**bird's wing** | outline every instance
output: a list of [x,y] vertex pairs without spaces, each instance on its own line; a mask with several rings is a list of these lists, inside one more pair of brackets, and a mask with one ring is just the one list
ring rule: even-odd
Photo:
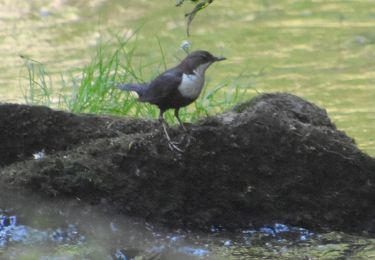
[[145,94],[142,98],[142,101],[153,103],[157,103],[163,99],[176,90],[181,83],[182,79],[182,71],[176,68],[168,70],[160,75],[151,82],[150,83],[147,90]]

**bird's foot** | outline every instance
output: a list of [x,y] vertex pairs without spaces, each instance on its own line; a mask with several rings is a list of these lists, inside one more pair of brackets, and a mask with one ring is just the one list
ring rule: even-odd
[[176,142],[175,143],[179,145],[188,146],[190,144],[191,140],[195,140],[195,139],[190,133],[186,132],[187,133],[182,134],[178,137]]
[[178,147],[177,145],[179,145],[179,143],[173,142],[170,140],[168,140],[168,146],[171,151],[176,151],[180,153],[184,153],[185,151]]
[[185,133],[180,135],[177,139],[177,141],[172,142],[174,146],[183,147],[183,149],[179,148],[184,151],[190,146],[191,142],[196,140],[196,138],[192,135],[190,131],[186,131]]
[[170,137],[167,131],[166,126],[163,120],[162,123],[163,129],[168,145],[169,149],[172,151],[176,151],[180,153],[182,153],[185,151],[183,150],[176,145],[179,145],[179,143],[173,142]]
[[[190,144],[192,140],[196,140],[196,139],[192,134],[190,129],[187,129],[180,121],[180,125],[184,132],[185,133],[181,134],[177,141],[172,141],[172,140],[169,135],[166,128],[166,123],[161,119],[163,129],[168,145],[169,149],[172,151],[176,151],[180,153],[184,153],[186,148],[189,147]],[[184,147],[183,149],[180,147]]]
[[181,153],[185,152],[186,148],[187,148],[190,146],[191,142],[196,140],[196,138],[189,132],[187,132],[182,134],[173,141],[169,138],[167,138],[168,145],[170,149],[170,150],[174,151],[173,150],[177,151]]

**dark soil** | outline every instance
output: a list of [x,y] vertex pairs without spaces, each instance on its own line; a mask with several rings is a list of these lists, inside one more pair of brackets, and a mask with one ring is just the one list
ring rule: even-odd
[[[298,97],[287,94],[264,94],[223,114],[208,118],[189,126],[190,142],[183,154],[169,150],[158,123],[137,119],[75,115],[46,108],[6,104],[0,105],[0,170],[1,182],[13,187],[24,187],[49,196],[66,197],[76,197],[91,203],[105,203],[121,212],[173,227],[180,227],[205,230],[213,226],[230,230],[278,222],[319,230],[325,229],[375,234],[375,160],[359,150],[351,139],[335,127],[324,110]],[[186,138],[186,133],[176,128],[169,128],[172,139]],[[35,160],[32,155],[44,149],[47,156],[43,159]]]

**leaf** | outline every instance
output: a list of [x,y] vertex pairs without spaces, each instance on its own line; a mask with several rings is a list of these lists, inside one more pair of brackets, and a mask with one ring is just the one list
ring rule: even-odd
[[[213,2],[215,0],[204,0],[196,5],[192,11],[186,14],[185,13],[185,17],[187,17],[187,36],[191,35],[190,34],[190,26],[192,21],[197,13],[205,8]],[[196,0],[192,0],[193,2],[197,2]]]
[[184,0],[176,0],[176,6],[181,6],[184,2]]
[[[213,2],[215,0],[202,0],[200,3],[199,0],[189,0],[194,3],[199,2],[194,8],[191,12],[185,14],[185,17],[187,17],[187,36],[191,35],[190,34],[190,26],[192,21],[197,13],[205,8]],[[176,0],[176,6],[181,6],[185,1],[186,0]]]

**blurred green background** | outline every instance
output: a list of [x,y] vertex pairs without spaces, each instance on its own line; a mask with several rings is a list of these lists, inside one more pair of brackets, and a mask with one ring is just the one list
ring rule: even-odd
[[59,87],[62,73],[80,77],[83,68],[91,62],[100,44],[106,43],[116,45],[115,36],[125,38],[135,34],[130,41],[134,49],[133,66],[143,67],[141,78],[147,81],[166,67],[173,66],[184,54],[180,47],[183,40],[191,40],[193,49],[203,49],[228,57],[227,61],[213,66],[208,72],[208,87],[214,87],[226,82],[237,82],[251,97],[259,93],[279,91],[287,91],[309,100],[326,109],[337,126],[355,139],[360,147],[373,156],[375,155],[375,5],[373,0],[340,1],[318,0],[250,0],[240,0],[232,1],[218,0],[197,15],[192,24],[190,38],[186,36],[184,14],[192,9],[193,5],[187,2],[180,8],[175,7],[175,1],[118,0],[84,0],[22,1],[0,0],[0,102],[25,102],[24,95],[29,84],[28,73],[21,55],[42,63],[48,71],[51,85]]

